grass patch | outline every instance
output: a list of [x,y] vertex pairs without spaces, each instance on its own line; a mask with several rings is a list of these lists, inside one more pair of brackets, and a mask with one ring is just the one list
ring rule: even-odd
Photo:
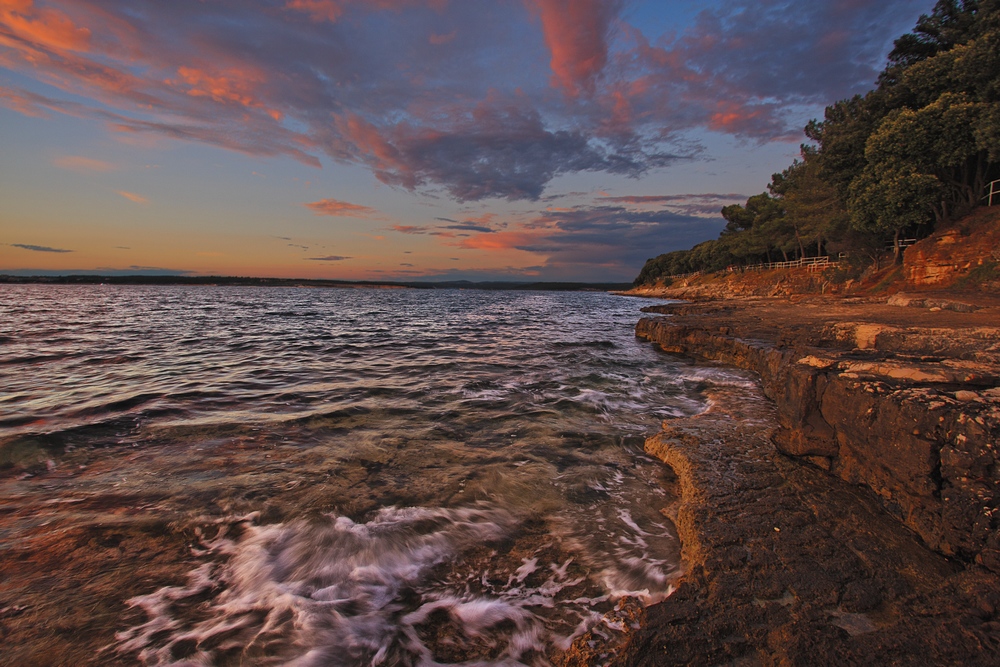
[[971,270],[969,273],[958,280],[955,285],[958,289],[963,289],[981,286],[986,283],[991,283],[1000,281],[1000,262],[986,262]]
[[824,270],[822,274],[826,281],[836,284],[842,284],[850,280],[856,281],[860,280],[865,272],[870,269],[873,264],[870,258],[858,254],[854,254],[841,260],[833,266]]
[[897,265],[890,270],[871,288],[870,292],[874,294],[883,292],[887,290],[895,283],[903,278],[903,269],[902,265]]

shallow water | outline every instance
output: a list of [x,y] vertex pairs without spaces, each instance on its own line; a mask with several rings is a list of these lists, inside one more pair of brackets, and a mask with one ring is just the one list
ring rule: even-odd
[[[744,377],[729,371],[693,366],[634,339],[633,328],[647,300],[592,293],[103,286],[4,286],[0,294],[0,474],[11,503],[0,536],[9,549],[27,544],[47,523],[105,525],[109,517],[169,516],[174,530],[195,530],[187,579],[151,588],[129,599],[137,613],[119,621],[110,651],[156,665],[261,664],[322,665],[543,664],[587,630],[609,639],[622,630],[608,614],[624,595],[651,603],[668,595],[677,570],[679,546],[664,511],[671,502],[662,485],[663,467],[642,453],[643,439],[657,431],[662,420],[704,410],[703,384],[744,383]],[[113,509],[95,498],[122,498]],[[57,515],[37,508],[64,505]]]

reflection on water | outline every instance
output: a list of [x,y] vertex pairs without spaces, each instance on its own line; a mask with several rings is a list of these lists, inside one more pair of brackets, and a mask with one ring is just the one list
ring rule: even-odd
[[541,664],[588,629],[598,638],[618,631],[606,615],[622,595],[652,602],[668,595],[679,548],[662,510],[670,501],[659,482],[663,467],[642,454],[642,442],[664,419],[704,408],[698,389],[706,381],[727,381],[723,371],[690,367],[634,340],[633,329],[642,300],[587,293],[245,288],[5,286],[0,294],[0,375],[0,475],[8,500],[0,540],[29,552],[39,531],[116,524],[142,531],[152,516],[169,521],[173,531],[197,530],[186,580],[143,589],[141,582],[122,582],[140,615],[117,625],[116,652],[154,664]]

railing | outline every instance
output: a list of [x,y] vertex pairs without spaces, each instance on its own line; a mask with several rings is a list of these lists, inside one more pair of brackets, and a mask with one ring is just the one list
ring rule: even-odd
[[680,279],[700,276],[702,272],[700,271],[691,272],[680,274],[675,274],[667,276],[672,279]]
[[[900,239],[898,243],[899,248],[904,249],[916,243],[917,239],[909,238],[911,239]],[[894,251],[895,247],[892,243],[886,245],[884,249],[888,251]]]
[[836,263],[831,261],[827,255],[822,257],[804,258],[789,261],[764,263],[742,267],[734,266],[727,267],[728,272],[741,271],[759,271],[777,269],[806,268],[810,271],[820,271]]
[[988,184],[989,189],[986,195],[983,196],[982,199],[988,199],[987,206],[992,206],[995,195],[1000,203],[1000,179],[997,179]]

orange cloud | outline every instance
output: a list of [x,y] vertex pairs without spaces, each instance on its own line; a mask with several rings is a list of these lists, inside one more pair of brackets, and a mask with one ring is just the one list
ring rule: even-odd
[[584,92],[593,93],[594,80],[601,72],[606,64],[608,55],[607,36],[617,3],[612,0],[529,0],[539,11],[545,40],[551,55],[550,66],[554,74],[554,83],[563,88],[568,95],[575,97]]
[[499,232],[488,234],[479,234],[462,240],[454,245],[463,249],[488,250],[496,251],[518,249],[522,249],[538,242],[544,235],[538,232],[511,231],[507,232]]
[[314,215],[325,215],[335,217],[345,217],[358,218],[377,219],[381,217],[381,213],[374,208],[329,198],[314,202],[303,204],[307,207],[314,211]]
[[[53,9],[41,9],[34,7],[33,0],[0,0],[0,24],[17,40],[42,46],[58,51],[88,51],[91,34],[90,29],[78,27],[63,13]],[[0,34],[0,44],[12,45],[6,35]]]
[[186,94],[196,97],[207,97],[221,103],[236,103],[246,107],[263,109],[274,119],[280,121],[283,115],[278,110],[268,109],[253,95],[253,87],[262,82],[263,76],[251,71],[230,68],[225,74],[211,74],[196,68],[181,66],[177,71],[184,83],[190,86]]
[[438,10],[443,9],[448,0],[287,0],[285,8],[309,14],[311,20],[315,22],[329,21],[336,22],[350,4],[363,4],[366,9],[385,10],[397,10],[407,6],[426,4],[432,8]]
[[605,201],[617,203],[636,204],[668,204],[680,202],[685,203],[692,201],[716,202],[721,201],[744,201],[748,195],[733,193],[717,193],[662,195],[640,195],[612,196],[606,193],[602,192],[598,198]]
[[86,172],[106,172],[116,170],[116,165],[105,161],[78,156],[62,156],[57,158],[53,161],[55,165],[61,168],[77,171]]
[[133,193],[119,190],[115,192],[125,198],[133,202],[140,204],[144,204],[148,203],[148,199],[138,194]]
[[634,119],[633,107],[627,93],[620,90],[614,90],[602,103],[606,106],[610,105],[610,109],[601,123],[602,130],[606,133],[631,133]]
[[404,225],[395,225],[390,228],[397,232],[407,234],[424,234],[427,232],[427,228],[422,226]]
[[717,103],[718,111],[710,116],[708,123],[708,128],[714,131],[727,132],[737,132],[744,126],[749,124],[762,115],[760,110],[749,111],[737,103],[722,101]]

